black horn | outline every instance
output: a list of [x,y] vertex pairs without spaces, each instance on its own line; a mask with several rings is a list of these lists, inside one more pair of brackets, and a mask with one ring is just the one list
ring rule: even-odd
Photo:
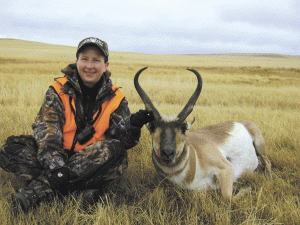
[[154,106],[152,102],[148,96],[144,91],[139,84],[138,80],[139,76],[142,72],[148,68],[149,67],[145,67],[141,69],[136,73],[136,74],[134,78],[134,83],[136,90],[141,98],[144,104],[147,111],[152,111],[154,115],[154,117],[156,121],[160,119],[161,118],[160,114]]
[[197,76],[198,82],[197,87],[193,94],[190,98],[188,102],[183,109],[178,115],[179,120],[183,122],[192,111],[195,104],[201,92],[202,88],[202,80],[201,76],[196,70],[192,69],[186,69],[192,72]]

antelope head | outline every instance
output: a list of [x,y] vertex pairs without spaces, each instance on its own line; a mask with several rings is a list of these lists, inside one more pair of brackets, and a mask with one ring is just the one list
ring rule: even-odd
[[147,127],[152,137],[153,153],[153,157],[160,163],[166,165],[174,165],[184,150],[185,146],[185,134],[188,129],[190,129],[195,119],[190,123],[185,122],[185,120],[189,115],[192,111],[195,104],[200,94],[202,87],[202,79],[200,75],[197,71],[192,69],[187,69],[192,72],[197,76],[198,82],[196,89],[183,109],[177,116],[171,116],[161,115],[158,111],[154,106],[152,102],[148,96],[144,91],[139,84],[138,80],[140,75],[148,66],[139,70],[136,74],[134,78],[134,83],[136,90],[141,98],[144,104],[147,111],[152,111],[154,116],[154,120],[149,123]]

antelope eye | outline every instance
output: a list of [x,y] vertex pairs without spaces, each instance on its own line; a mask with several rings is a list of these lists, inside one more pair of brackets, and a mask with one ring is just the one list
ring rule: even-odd
[[155,130],[155,126],[153,122],[149,122],[147,125],[147,127],[150,133],[153,133]]
[[187,123],[185,123],[181,125],[181,130],[183,134],[185,134],[187,130]]

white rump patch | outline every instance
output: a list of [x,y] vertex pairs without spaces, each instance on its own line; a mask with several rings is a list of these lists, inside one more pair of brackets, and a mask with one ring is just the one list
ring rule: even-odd
[[230,136],[223,145],[220,146],[219,149],[221,153],[232,165],[234,177],[232,178],[234,183],[243,173],[248,172],[253,172],[257,168],[258,164],[258,160],[255,149],[253,144],[253,140],[251,136],[247,130],[243,125],[239,123],[235,123],[234,128],[230,134]]

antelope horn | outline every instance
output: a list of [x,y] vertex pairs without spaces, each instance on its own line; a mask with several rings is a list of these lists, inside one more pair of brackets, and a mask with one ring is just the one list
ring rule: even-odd
[[195,104],[201,92],[202,88],[202,79],[200,74],[195,70],[191,69],[186,69],[192,72],[197,76],[198,82],[197,87],[195,91],[191,97],[190,98],[188,102],[183,109],[178,115],[179,120],[183,122],[192,111]]
[[138,82],[139,75],[142,74],[140,73],[149,67],[145,67],[141,69],[140,69],[136,74],[134,78],[134,82],[135,88],[142,100],[144,104],[147,111],[152,111],[154,115],[155,121],[160,120],[161,117],[160,114],[154,106],[152,102],[148,96],[141,87]]

